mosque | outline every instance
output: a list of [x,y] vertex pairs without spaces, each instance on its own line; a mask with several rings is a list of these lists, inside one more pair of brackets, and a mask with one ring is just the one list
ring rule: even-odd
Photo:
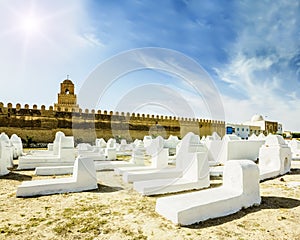
[[57,96],[57,102],[47,108],[43,105],[39,107],[35,104],[31,107],[27,104],[22,105],[18,102],[14,107],[12,103],[4,104],[0,102],[0,132],[6,132],[9,136],[15,133],[24,140],[29,139],[38,143],[42,143],[53,142],[56,132],[61,131],[68,135],[73,135],[76,142],[94,142],[96,138],[103,138],[107,140],[112,137],[119,137],[127,139],[129,141],[136,139],[142,139],[146,135],[151,135],[155,136],[160,135],[167,138],[171,135],[182,137],[188,132],[192,132],[201,136],[212,135],[213,132],[217,132],[222,137],[225,133],[225,122],[217,120],[197,119],[169,116],[163,116],[146,114],[117,112],[102,110],[86,109],[82,110],[77,102],[77,97],[75,93],[75,87],[72,81],[67,77],[60,85],[60,90]]

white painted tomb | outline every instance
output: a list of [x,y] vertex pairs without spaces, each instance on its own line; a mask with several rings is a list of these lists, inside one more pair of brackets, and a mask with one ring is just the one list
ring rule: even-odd
[[[74,142],[74,138],[73,136],[69,136],[65,137],[61,136],[59,139],[59,143],[57,145],[58,150],[58,154],[56,156],[55,154],[51,155],[28,155],[19,157],[19,164],[18,169],[33,169],[37,167],[56,166],[70,166],[74,164],[75,156]],[[52,152],[56,153],[56,149]]]
[[199,136],[190,132],[186,134],[182,141],[181,146],[177,154],[176,159],[176,167],[172,167],[167,169],[150,170],[126,172],[123,175],[123,182],[130,182],[143,181],[157,179],[161,179],[178,178],[182,177],[183,173],[188,167],[189,160],[192,156],[194,152],[200,152],[203,147],[202,143],[201,145]]
[[3,176],[9,174],[9,170],[7,168],[7,161],[6,159],[1,156],[3,156],[2,152],[3,154],[3,150],[4,146],[3,148],[4,143],[1,140],[0,143],[0,176]]
[[133,151],[133,146],[132,144],[128,144],[126,140],[127,139],[121,139],[120,144],[117,144],[117,155],[127,156],[131,155],[132,149]]
[[[151,156],[151,165],[147,166],[141,165],[143,166],[138,166],[117,168],[114,170],[115,174],[120,175],[121,175],[125,172],[130,171],[153,170],[160,169],[168,167],[168,149],[164,147],[164,139],[160,136],[156,137],[158,138],[153,139],[151,143],[146,149],[146,153]],[[142,151],[137,151],[141,154],[141,158],[143,162],[145,157],[144,154],[144,149],[140,150]]]
[[265,143],[265,140],[242,140],[238,137],[234,135],[225,135],[222,140],[222,148],[219,157],[218,162],[224,164],[226,161],[231,160],[235,160],[246,159],[250,160],[255,161],[258,159],[259,155],[259,150],[261,146]]
[[76,192],[84,191],[88,190],[97,189],[97,180],[95,167],[94,163],[92,159],[87,159],[79,157],[75,160],[74,166],[73,175],[67,178],[51,179],[44,180],[24,181],[17,189],[16,197],[28,197],[40,195],[46,195],[59,193]]
[[95,144],[97,147],[106,148],[107,144],[105,140],[102,138],[99,139],[98,137],[95,141]]
[[136,141],[137,146],[133,149],[132,157],[130,161],[129,162],[125,161],[106,161],[99,163],[95,162],[96,170],[98,171],[110,169],[114,169],[123,167],[127,167],[140,166],[144,165],[145,153],[145,149],[142,141]]
[[10,138],[10,140],[14,148],[13,151],[13,158],[15,158],[15,159],[19,157],[20,156],[24,155],[23,150],[23,146],[21,138],[16,135],[17,134],[12,134]]
[[260,133],[257,138],[259,140],[265,140],[266,136],[262,133]]
[[292,140],[288,142],[289,147],[291,148],[292,154],[292,160],[300,160],[300,141],[296,139],[292,139]]
[[[179,151],[181,147],[182,140],[180,140],[177,145],[175,151],[175,155],[171,156],[169,156],[169,160],[168,163],[172,165],[175,165],[176,163],[176,158]],[[200,141],[201,143],[201,140]]]
[[207,157],[207,149],[203,147],[203,151],[201,153],[200,151],[194,152],[194,151],[186,157],[185,162],[186,167],[184,168],[182,177],[177,178],[159,179],[155,179],[147,181],[142,181],[134,182],[134,189],[143,195],[153,195],[184,191],[205,188],[209,187],[210,183],[209,170],[209,165]]
[[148,135],[144,136],[143,141],[144,147],[146,148],[150,145],[152,141],[152,137],[150,136],[146,136]]
[[188,225],[210,219],[229,215],[237,212],[243,208],[247,208],[255,205],[259,205],[261,201],[259,186],[259,173],[258,166],[251,160],[237,160],[232,161],[227,161],[225,165],[223,180],[223,185],[220,187],[172,196],[165,197],[157,199],[156,206],[156,212],[157,212],[169,220],[176,224],[183,225]]
[[13,157],[14,147],[11,142],[8,136],[8,135],[3,132],[0,135],[0,142],[2,142],[2,158],[4,162],[5,160],[6,165],[8,168],[12,168],[13,166]]
[[257,134],[252,133],[252,135],[247,139],[250,140],[257,140],[258,138],[259,137],[255,135]]
[[141,144],[139,143],[144,141],[137,139],[136,138],[132,144],[134,149],[137,145]]
[[265,144],[260,148],[259,155],[259,164],[260,176],[260,180],[276,177],[284,174],[290,171],[291,163],[291,159],[292,153],[290,147],[287,145],[282,136],[269,134],[266,138]]
[[164,142],[164,148],[168,148],[169,150],[169,154],[175,155],[176,153],[176,148],[178,144],[180,141],[177,136],[170,135]]
[[144,164],[145,159],[146,155],[146,147],[145,149],[143,141],[139,141],[133,150],[132,154],[132,158],[130,159],[130,163],[135,164],[133,165],[143,166]]
[[34,175],[41,176],[46,176],[59,175],[63,175],[72,174],[73,172],[73,166],[52,166],[50,167],[36,167],[34,173]]
[[86,143],[81,143],[77,145],[78,151],[78,155],[79,155],[85,158],[91,158],[95,161],[103,161],[107,159],[105,155],[105,148],[102,148],[98,146],[91,146],[90,144]]
[[93,151],[93,147],[88,143],[79,143],[76,148],[77,148],[79,155],[82,153],[87,152],[85,151],[91,152],[89,151]]
[[112,138],[108,140],[106,150],[105,148],[105,152],[106,160],[110,161],[112,160],[116,160],[117,156],[116,155],[116,140]]
[[218,159],[220,159],[220,156],[222,148],[223,143],[221,137],[215,132],[211,135],[213,136],[207,136],[203,142],[206,147],[208,151],[208,157],[209,165],[212,166],[217,165],[219,164]]
[[44,156],[48,155],[49,156],[58,155],[59,149],[59,145],[60,139],[61,137],[65,137],[65,134],[63,132],[59,131],[57,133],[56,131],[54,142],[49,144],[48,145],[48,150],[34,150],[30,151],[27,155],[40,156]]

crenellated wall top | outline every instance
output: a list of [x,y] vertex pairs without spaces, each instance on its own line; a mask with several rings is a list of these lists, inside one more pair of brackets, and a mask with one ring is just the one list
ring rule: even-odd
[[[128,117],[127,118],[139,120],[149,120],[163,122],[179,122],[177,121],[188,123],[198,122],[200,124],[216,125],[225,124],[225,121],[215,120],[203,119],[172,116],[154,115],[137,113],[121,112],[116,111],[116,112],[104,110],[99,110],[91,109],[93,110],[86,109],[82,110],[83,109],[79,108],[78,113],[83,114],[106,115],[119,117],[118,116]],[[0,109],[8,110],[11,109],[16,109],[14,110],[19,111],[22,109],[30,110],[41,111],[41,115],[45,114],[46,117],[50,112],[55,112],[53,106],[46,107],[45,105],[38,106],[37,104],[33,104],[31,108],[28,103],[23,105],[23,106],[19,103],[14,105],[11,103],[7,103],[6,105],[2,102],[0,102]],[[57,110],[58,112],[62,110],[58,106]],[[71,109],[67,112],[74,112],[74,109]]]

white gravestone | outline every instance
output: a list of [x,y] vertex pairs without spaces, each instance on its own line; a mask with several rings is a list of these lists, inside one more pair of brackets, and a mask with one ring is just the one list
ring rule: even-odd
[[188,225],[210,219],[229,215],[239,211],[243,208],[245,208],[260,204],[261,200],[259,186],[259,171],[257,166],[253,161],[245,160],[226,161],[223,179],[223,185],[220,187],[202,190],[194,192],[165,197],[157,199],[156,206],[156,212],[157,212],[169,220],[176,224],[183,225]]
[[271,134],[266,137],[266,141],[264,145],[260,148],[259,155],[259,159],[260,179],[262,180],[282,175],[290,171],[291,163],[291,157],[292,153],[290,148],[285,142],[281,135],[271,135]]
[[84,191],[88,190],[97,189],[97,182],[96,171],[94,163],[92,159],[86,159],[79,157],[75,160],[73,173],[72,177],[55,179],[39,180],[21,182],[23,183],[18,187],[16,195],[18,197],[28,197],[40,195],[46,195],[59,193],[76,192]]

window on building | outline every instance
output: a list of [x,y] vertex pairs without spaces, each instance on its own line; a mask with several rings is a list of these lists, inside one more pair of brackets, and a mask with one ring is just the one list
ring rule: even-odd
[[239,131],[239,128],[237,128],[237,131]]
[[242,131],[244,131],[244,128],[242,128]]

